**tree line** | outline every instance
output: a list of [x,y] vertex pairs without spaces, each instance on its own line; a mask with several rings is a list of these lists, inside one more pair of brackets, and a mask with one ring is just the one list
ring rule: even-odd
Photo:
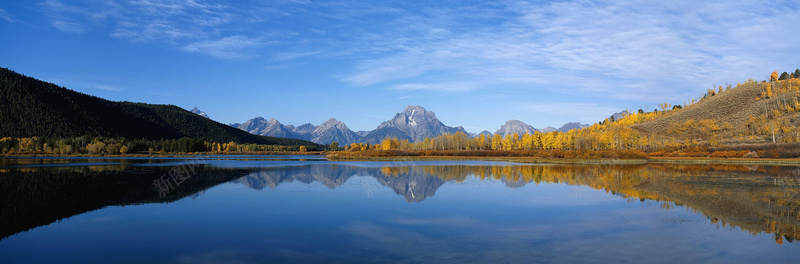
[[630,126],[653,119],[671,110],[660,111],[656,110],[651,112],[628,113],[617,119],[610,117],[604,121],[582,129],[575,129],[564,132],[557,131],[528,133],[520,134],[516,133],[504,135],[496,134],[490,136],[483,134],[473,137],[462,132],[448,133],[432,138],[426,138],[420,141],[412,142],[394,137],[386,137],[379,144],[369,145],[358,143],[351,144],[347,149],[352,151],[369,150],[439,151],[482,150],[511,151],[516,150],[586,150],[599,151],[616,149],[651,150],[667,143],[663,140],[646,135],[630,127]]
[[95,137],[86,134],[85,136],[65,138],[47,137],[34,137],[20,138],[8,137],[0,138],[0,154],[51,154],[70,155],[79,154],[102,155],[151,154],[180,153],[240,153],[286,151],[311,151],[324,150],[315,146],[293,146],[237,143],[232,141],[226,142],[216,142],[186,137],[178,139],[161,139],[157,140],[145,139],[128,139],[120,137]]
[[[386,136],[379,144],[354,143],[346,146],[346,150],[357,151],[374,150],[425,151],[459,151],[482,150],[495,151],[540,150],[595,151],[620,150],[634,150],[650,152],[663,152],[678,148],[689,149],[700,154],[715,155],[699,148],[717,148],[722,146],[721,140],[731,138],[760,138],[773,143],[787,143],[800,142],[800,120],[797,115],[800,111],[800,69],[792,73],[772,73],[769,81],[758,81],[751,79],[732,87],[732,85],[720,86],[710,89],[698,99],[694,99],[683,105],[659,104],[659,110],[647,111],[640,109],[636,112],[626,111],[618,118],[612,116],[588,127],[564,132],[558,131],[500,135],[480,135],[473,137],[462,132],[449,133],[415,142]],[[762,91],[758,97],[749,99],[757,103],[763,99],[764,110],[760,114],[750,116],[746,123],[746,129],[740,129],[728,121],[709,119],[690,119],[673,124],[664,131],[663,135],[647,133],[637,130],[633,126],[682,110],[691,105],[745,85],[754,85]],[[733,153],[739,157],[743,150]]]

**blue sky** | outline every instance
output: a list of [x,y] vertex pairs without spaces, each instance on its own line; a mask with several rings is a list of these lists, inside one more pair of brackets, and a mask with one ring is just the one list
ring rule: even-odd
[[468,131],[497,130],[507,119],[519,119],[536,127],[559,126],[571,120],[590,124],[623,109],[655,108],[660,101],[678,104],[697,97],[713,85],[735,84],[750,78],[764,80],[773,70],[788,71],[800,68],[800,2],[796,1],[302,1],[222,1],[180,0],[84,1],[0,1],[0,66],[85,93],[116,100],[178,105],[189,110],[195,105],[222,123],[242,122],[257,116],[277,119],[285,124],[320,123],[334,116],[354,130],[371,130],[409,105],[421,105],[434,112],[447,126],[463,125]]

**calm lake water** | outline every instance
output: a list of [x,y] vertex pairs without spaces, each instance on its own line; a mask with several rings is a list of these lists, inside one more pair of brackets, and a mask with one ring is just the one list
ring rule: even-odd
[[800,172],[795,167],[723,165],[538,165],[473,161],[330,162],[315,156],[207,156],[178,158],[0,158],[0,263],[443,263],[798,263],[800,256]]

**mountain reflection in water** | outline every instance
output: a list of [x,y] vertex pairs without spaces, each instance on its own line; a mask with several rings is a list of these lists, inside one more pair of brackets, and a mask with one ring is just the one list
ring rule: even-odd
[[604,191],[632,202],[654,201],[660,203],[662,208],[669,210],[677,206],[705,216],[711,222],[725,228],[738,228],[754,235],[768,233],[773,235],[777,243],[792,242],[800,238],[800,192],[796,170],[790,167],[772,166],[712,165],[681,165],[659,164],[635,165],[443,165],[395,166],[388,163],[383,166],[363,166],[344,163],[312,163],[303,165],[259,168],[219,168],[208,165],[201,166],[198,173],[178,189],[161,198],[153,189],[152,181],[163,175],[168,168],[152,167],[102,166],[43,168],[0,168],[0,205],[3,213],[0,217],[0,238],[5,238],[17,233],[75,215],[109,206],[148,203],[172,202],[188,196],[199,195],[205,190],[219,184],[232,181],[257,190],[268,191],[288,182],[312,183],[317,182],[331,189],[344,185],[351,177],[372,177],[380,184],[389,188],[409,202],[422,202],[433,197],[438,189],[448,183],[459,183],[471,178],[500,181],[510,188],[543,183],[582,186]]

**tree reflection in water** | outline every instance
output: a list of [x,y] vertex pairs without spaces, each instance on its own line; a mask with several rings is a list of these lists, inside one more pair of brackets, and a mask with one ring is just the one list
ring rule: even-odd
[[409,202],[421,202],[435,195],[436,190],[449,182],[461,182],[471,179],[500,181],[510,188],[516,188],[531,184],[548,183],[590,187],[635,202],[657,201],[663,209],[669,210],[677,206],[705,216],[711,222],[725,228],[739,228],[755,235],[765,233],[773,234],[777,243],[791,242],[800,239],[800,186],[794,168],[778,166],[648,164],[644,165],[476,165],[368,166],[357,166],[346,163],[312,163],[298,166],[259,168],[217,168],[210,166],[201,166],[196,175],[164,198],[152,189],[152,181],[164,175],[169,167],[87,166],[79,167],[7,168],[0,170],[0,239],[17,233],[75,215],[109,206],[169,202],[199,193],[221,183],[233,181],[258,190],[271,189],[288,182],[319,183],[331,189],[344,185],[353,176],[366,176],[375,178],[379,184],[388,187]]

